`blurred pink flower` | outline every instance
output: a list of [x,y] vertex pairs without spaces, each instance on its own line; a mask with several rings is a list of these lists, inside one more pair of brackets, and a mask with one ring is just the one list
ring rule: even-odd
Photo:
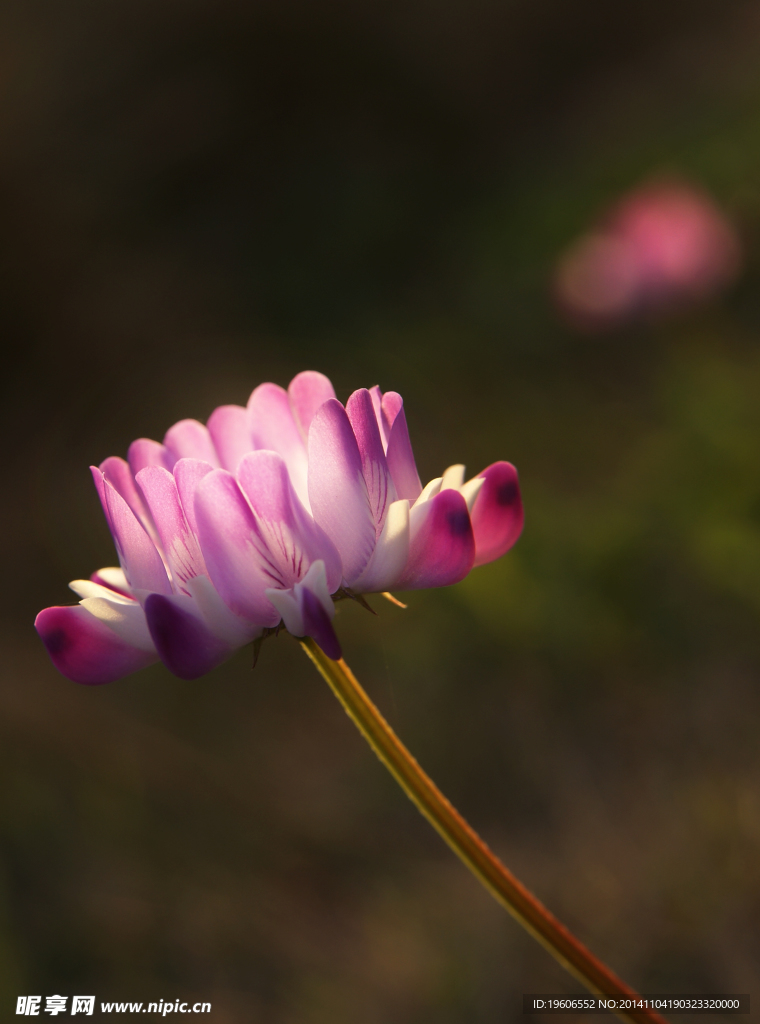
[[687,307],[716,294],[736,278],[741,264],[740,246],[735,230],[706,193],[687,183],[659,181],[637,188],[612,209],[603,222],[572,245],[559,262],[554,284],[558,304],[567,317],[581,327],[601,329],[647,314]]
[[34,623],[54,663],[65,676],[85,684],[107,683],[160,659],[177,676],[188,679],[200,676],[281,621],[296,636],[311,635],[331,658],[340,658],[340,646],[332,626],[333,595],[342,588],[353,594],[446,585],[460,581],[472,568],[501,556],[516,540],[522,528],[522,511],[516,470],[500,461],[465,483],[463,466],[453,466],[422,489],[415,464],[400,396],[375,389],[356,391],[343,408],[326,376],[309,371],[297,375],[287,390],[265,383],[253,391],[247,407],[225,406],[214,411],[206,426],[194,420],[181,421],[168,431],[162,444],[143,438],[130,445],[128,461],[112,456],[92,472],[121,564],[69,584],[81,599],[78,605],[46,608]]

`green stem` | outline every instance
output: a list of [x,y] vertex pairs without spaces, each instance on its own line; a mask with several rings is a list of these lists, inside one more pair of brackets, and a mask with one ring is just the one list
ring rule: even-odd
[[[311,638],[302,638],[300,643],[362,734],[408,796],[461,860],[498,901],[553,955],[558,962],[595,994],[635,999],[637,993],[617,977],[563,926],[497,858],[435,785],[400,741],[358,682],[345,662],[330,660]],[[651,1009],[643,1008],[617,1012],[622,1019],[640,1024],[666,1024],[663,1018]]]

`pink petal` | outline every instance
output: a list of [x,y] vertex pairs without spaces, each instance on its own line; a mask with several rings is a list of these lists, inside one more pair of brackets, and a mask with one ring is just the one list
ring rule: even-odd
[[294,377],[288,388],[288,395],[292,412],[304,440],[308,437],[310,424],[316,412],[323,403],[329,399],[336,397],[332,384],[326,376],[316,371],[305,371]]
[[367,389],[359,389],[352,394],[346,405],[346,411],[352,427],[360,453],[363,473],[365,480],[377,536],[381,533],[388,507],[397,497],[394,485],[389,473],[379,427],[370,393]]
[[339,552],[343,567],[343,577],[348,585],[359,576],[371,557],[375,544],[376,533],[358,445],[346,412],[338,400],[332,399],[322,405],[314,417],[309,431],[309,492],[313,514],[316,522],[332,540]]
[[172,589],[162,561],[155,545],[121,496],[96,467],[91,467],[93,475],[125,575],[132,590],[146,590],[170,594]]
[[206,475],[198,485],[195,498],[195,512],[199,542],[211,580],[228,607],[238,615],[259,626],[274,626],[280,618],[264,593],[267,587],[281,587],[277,566],[270,563],[261,549],[256,522],[251,508],[232,474],[222,470],[214,470]]
[[216,408],[206,424],[217,453],[221,467],[234,473],[242,457],[254,449],[248,412],[243,406],[227,405]]
[[306,445],[294,418],[287,392],[277,385],[266,383],[256,388],[249,399],[248,408],[251,419],[252,435],[255,448],[276,451],[285,460],[294,488],[304,504],[308,506]]
[[413,502],[418,498],[422,491],[422,485],[418,474],[408,431],[405,415],[400,397],[391,392],[384,395],[384,404],[390,395],[400,400],[398,405],[394,410],[395,401],[388,402],[388,407],[394,412],[387,452],[387,464],[399,498],[405,498]]
[[208,430],[203,424],[193,419],[185,419],[172,426],[167,432],[164,438],[164,445],[175,461],[182,458],[193,458],[207,462],[216,468],[220,465],[216,450]]
[[457,490],[447,490],[441,492],[429,501],[415,507],[412,511],[412,531],[409,560],[397,586],[401,589],[419,589],[453,584],[464,578],[473,566],[475,544],[470,519],[465,500]]
[[237,475],[239,485],[256,514],[258,536],[265,547],[271,568],[276,567],[280,588],[289,589],[305,575],[312,563],[318,560],[324,561],[330,593],[340,586],[342,569],[340,557],[332,541],[305,510],[292,487],[285,462],[277,453],[266,451],[251,452],[241,461]]
[[136,485],[132,470],[126,461],[118,457],[112,456],[101,463],[99,467],[105,478],[118,492],[124,499],[154,541],[157,536],[151,516],[141,493]]
[[474,503],[471,516],[476,546],[475,565],[481,565],[492,561],[504,554],[517,540],[523,528],[524,516],[519,487],[517,470],[510,463],[501,461],[493,464],[479,474],[485,481]]
[[200,618],[182,606],[183,599],[151,593],[145,604],[145,612],[151,636],[161,659],[169,670],[181,679],[192,680],[204,675],[229,657],[233,649],[210,632]]
[[399,412],[403,407],[403,399],[397,392],[389,391],[382,396],[382,410],[383,416],[388,424],[388,429],[391,429]]
[[48,607],[37,615],[35,626],[56,668],[69,679],[85,685],[97,685],[115,681],[156,661],[157,655],[130,645],[117,636],[115,632],[80,605]]
[[179,460],[174,467],[173,472],[179,495],[188,524],[196,538],[198,533],[194,505],[197,487],[201,480],[209,473],[213,471],[213,467],[208,463],[189,458]]
[[387,451],[388,443],[390,434],[391,424],[382,406],[383,396],[379,387],[377,385],[368,390],[371,397],[374,411],[376,417],[382,440],[384,451]]
[[131,444],[128,451],[128,460],[130,468],[134,476],[142,469],[150,465],[162,466],[167,469],[171,470],[176,459],[162,444],[142,437]]
[[304,635],[311,636],[330,659],[337,660],[342,657],[341,647],[333,627],[331,619],[319,599],[307,588],[303,588],[301,595],[302,603],[301,607],[304,625]]
[[173,579],[176,588],[189,595],[184,585],[189,579],[207,573],[197,540],[190,529],[183,510],[174,476],[168,471],[159,467],[147,467],[138,474],[137,481],[150,508]]

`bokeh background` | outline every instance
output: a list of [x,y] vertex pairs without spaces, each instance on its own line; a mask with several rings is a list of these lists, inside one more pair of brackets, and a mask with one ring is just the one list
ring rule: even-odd
[[[99,999],[209,998],[217,1024],[499,1024],[521,1018],[523,992],[579,992],[579,988],[472,880],[384,773],[292,640],[268,641],[254,673],[249,650],[197,683],[180,682],[158,666],[107,688],[80,688],[57,675],[30,625],[40,607],[74,601],[65,584],[115,560],[87,467],[188,415],[204,419],[218,403],[244,402],[255,384],[318,368],[333,378],[340,398],[371,384],[402,392],[423,480],[460,460],[473,471],[501,457],[519,466],[527,515],[524,536],[511,554],[450,589],[410,594],[406,613],[375,599],[379,617],[341,604],[338,621],[348,661],[420,761],[514,871],[614,969],[643,991],[760,992],[760,7],[736,0],[405,0],[107,0],[9,0],[0,11],[0,282],[4,454],[0,835],[0,999],[9,1020],[18,994],[95,993]],[[550,297],[559,254],[611,203],[653,174],[678,174],[706,189],[738,228],[745,255],[741,280],[708,304],[586,335],[563,320]]]

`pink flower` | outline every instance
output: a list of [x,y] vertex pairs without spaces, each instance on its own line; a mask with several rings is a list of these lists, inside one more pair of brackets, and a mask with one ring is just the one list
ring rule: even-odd
[[357,593],[440,586],[460,581],[472,567],[498,558],[516,541],[523,523],[516,470],[507,463],[496,463],[465,484],[463,466],[453,466],[423,489],[416,470],[400,396],[375,389],[355,391],[344,409],[324,375],[308,371],[295,377],[288,390],[267,383],[254,390],[247,408],[227,406],[216,409],[205,426],[189,419],[170,428],[162,444],[142,438],[129,447],[128,462],[113,456],[92,471],[122,568],[108,568],[69,585],[81,598],[79,605],[44,609],[35,624],[57,668],[70,678],[85,685],[109,682],[160,659],[176,676],[197,678],[281,621],[294,636],[312,635],[332,659],[341,655],[332,624],[334,594],[342,588]]
[[678,182],[653,182],[632,192],[611,211],[604,222],[576,242],[560,260],[555,281],[556,298],[564,313],[579,326],[590,328],[608,327],[638,315],[688,306],[716,294],[737,276],[741,260],[739,241],[733,228],[705,193],[693,186]]

